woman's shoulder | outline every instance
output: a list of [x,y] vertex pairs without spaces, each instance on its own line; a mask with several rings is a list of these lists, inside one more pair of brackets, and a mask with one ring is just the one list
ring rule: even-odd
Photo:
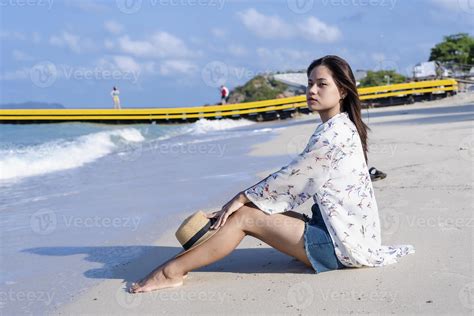
[[357,129],[346,113],[345,112],[335,120],[331,121],[323,132],[322,134],[326,137],[330,139],[352,136],[357,133]]
[[346,114],[338,120],[333,121],[333,124],[326,129],[323,134],[324,138],[328,140],[331,145],[336,147],[340,149],[345,152],[349,150],[350,151],[357,147],[360,142],[359,137],[358,131],[353,123]]

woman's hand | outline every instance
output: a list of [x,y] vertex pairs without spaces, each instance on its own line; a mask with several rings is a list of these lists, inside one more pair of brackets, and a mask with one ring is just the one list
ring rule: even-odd
[[207,215],[208,218],[213,218],[218,217],[217,221],[211,226],[211,229],[217,229],[225,224],[228,217],[249,201],[243,192],[237,194],[234,198],[224,205],[220,211],[213,212]]

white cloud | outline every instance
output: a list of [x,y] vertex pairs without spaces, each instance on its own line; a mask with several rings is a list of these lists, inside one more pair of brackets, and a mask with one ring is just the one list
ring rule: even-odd
[[122,52],[138,57],[149,58],[163,58],[170,57],[174,58],[189,57],[195,55],[186,45],[181,39],[169,33],[158,31],[145,40],[132,40],[127,34],[118,39],[118,45]]
[[330,26],[327,24],[314,17],[309,17],[305,20],[297,24],[297,28],[301,35],[307,39],[312,41],[319,42],[328,42],[328,43],[337,41],[341,37],[341,33],[339,29],[334,26]]
[[305,69],[308,64],[315,58],[314,53],[302,50],[290,49],[270,49],[262,47],[256,49],[257,56],[261,59],[262,66],[269,67],[272,69],[283,70],[290,70]]
[[88,50],[92,49],[93,45],[92,41],[89,39],[84,39],[79,36],[66,31],[64,31],[59,35],[55,35],[51,36],[49,41],[52,45],[60,47],[67,47],[72,51],[76,53],[81,53]]
[[110,20],[104,22],[104,26],[107,31],[113,34],[120,34],[123,30],[124,29],[123,25],[122,25],[115,21]]
[[155,73],[155,63],[151,62],[143,62],[141,63],[135,60],[133,57],[124,55],[111,55],[102,58],[98,60],[96,67],[100,69],[104,69],[113,71],[118,70],[122,72],[135,73]]
[[189,61],[183,60],[165,60],[160,66],[160,73],[163,75],[170,75],[174,73],[185,74],[191,74],[196,72],[198,68],[196,65]]
[[26,53],[22,51],[16,49],[12,51],[12,55],[15,60],[20,61],[29,61],[33,60],[33,57]]
[[212,28],[211,31],[211,33],[214,37],[219,38],[226,38],[224,37],[228,34],[227,33],[224,29],[218,28]]
[[230,54],[237,57],[246,56],[248,53],[246,48],[237,44],[231,44],[228,46],[228,50],[229,54]]
[[[432,3],[442,8],[444,8],[452,11],[456,11],[460,10],[460,8],[457,2],[463,0],[430,0]],[[457,3],[452,3],[455,2]]]
[[380,62],[386,59],[386,57],[384,53],[377,52],[373,52],[371,55],[372,60],[376,62]]
[[1,30],[0,33],[0,39],[5,40],[10,40],[27,41],[31,41],[35,43],[39,43],[41,41],[41,37],[40,33],[36,32],[37,31],[31,33],[31,35],[21,32],[15,31]]
[[139,72],[142,68],[140,64],[133,59],[132,57],[128,56],[113,56],[113,60],[117,66],[117,67],[123,71],[130,72]]
[[182,76],[183,74],[187,75],[191,75],[197,72],[198,68],[195,64],[187,60],[173,59],[164,60],[159,64],[155,61],[140,62],[131,56],[123,55],[109,55],[98,60],[96,66],[99,69],[104,69],[112,71],[118,70],[118,71],[143,75],[155,75],[172,76],[176,74]]
[[39,43],[41,41],[41,37],[40,33],[36,32],[33,32],[32,35],[32,39],[34,43]]
[[108,49],[114,49],[115,47],[115,43],[114,41],[109,39],[105,39],[104,42],[104,46]]
[[245,11],[237,13],[238,16],[245,27],[256,34],[258,37],[265,38],[286,38],[292,36],[292,30],[291,25],[288,24],[279,17],[277,16],[268,16],[260,13],[256,10],[253,7]]
[[263,14],[252,8],[242,12],[236,13],[245,27],[259,37],[266,39],[275,39],[300,38],[316,42],[327,43],[337,41],[342,36],[341,32],[336,26],[332,26],[314,17],[309,17],[302,21],[294,23],[290,23],[275,15],[273,16],[268,16]]
[[15,31],[9,31],[3,30],[1,31],[0,32],[0,39],[9,40],[27,40],[27,36],[24,33]]
[[472,18],[474,13],[474,4],[473,0],[428,0],[432,5],[428,12],[429,12],[433,21],[440,24],[464,24],[464,28],[471,29],[474,24],[474,19]]
[[[66,0],[65,5],[70,7],[77,8],[85,12],[91,13],[101,13],[105,12],[110,11],[110,9],[107,5],[103,4],[99,1],[89,0]],[[105,0],[104,3],[106,3]],[[115,0],[114,3],[115,5]]]
[[0,74],[0,80],[5,81],[17,80],[21,80],[30,79],[29,75],[30,73],[30,69],[28,68],[23,68],[13,71],[8,71],[1,73]]

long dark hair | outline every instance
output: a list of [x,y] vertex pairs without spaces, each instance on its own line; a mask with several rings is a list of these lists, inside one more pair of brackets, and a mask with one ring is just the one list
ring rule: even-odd
[[361,105],[356,85],[356,81],[350,66],[344,59],[334,55],[327,55],[312,62],[307,69],[307,76],[309,77],[311,72],[315,67],[323,65],[327,67],[331,72],[334,80],[340,91],[344,90],[346,94],[342,101],[341,112],[347,112],[350,119],[356,127],[361,141],[366,162],[368,162],[367,154],[368,150],[367,140],[368,138],[367,134],[369,127],[363,122],[361,114]]

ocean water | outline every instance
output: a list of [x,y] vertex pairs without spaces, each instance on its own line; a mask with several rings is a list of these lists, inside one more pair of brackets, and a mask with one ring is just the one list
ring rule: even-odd
[[[218,132],[233,128],[255,124],[254,122],[246,120],[235,121],[231,120],[214,121],[202,120],[193,124],[179,125],[134,125],[130,127],[126,125],[118,126],[94,124],[74,123],[30,125],[0,125],[0,184],[8,183],[8,180],[18,181],[27,177],[80,167],[110,154],[127,155],[137,155],[134,149],[146,146],[153,142],[165,141],[173,138],[199,136],[207,134],[214,135]],[[205,137],[200,140],[209,141]]]
[[273,137],[277,130],[298,120],[258,123],[246,120],[201,120],[192,124],[174,125],[111,125],[80,123],[72,123],[29,125],[0,125],[0,238],[1,242],[0,263],[0,314],[10,315],[20,313],[49,312],[66,303],[101,280],[113,278],[123,279],[120,267],[140,257],[163,232],[179,225],[180,221],[175,214],[189,214],[199,209],[218,208],[231,199],[236,193],[257,182],[256,173],[280,166],[290,160],[286,147],[282,149],[282,155],[263,159],[246,155],[252,147]]

